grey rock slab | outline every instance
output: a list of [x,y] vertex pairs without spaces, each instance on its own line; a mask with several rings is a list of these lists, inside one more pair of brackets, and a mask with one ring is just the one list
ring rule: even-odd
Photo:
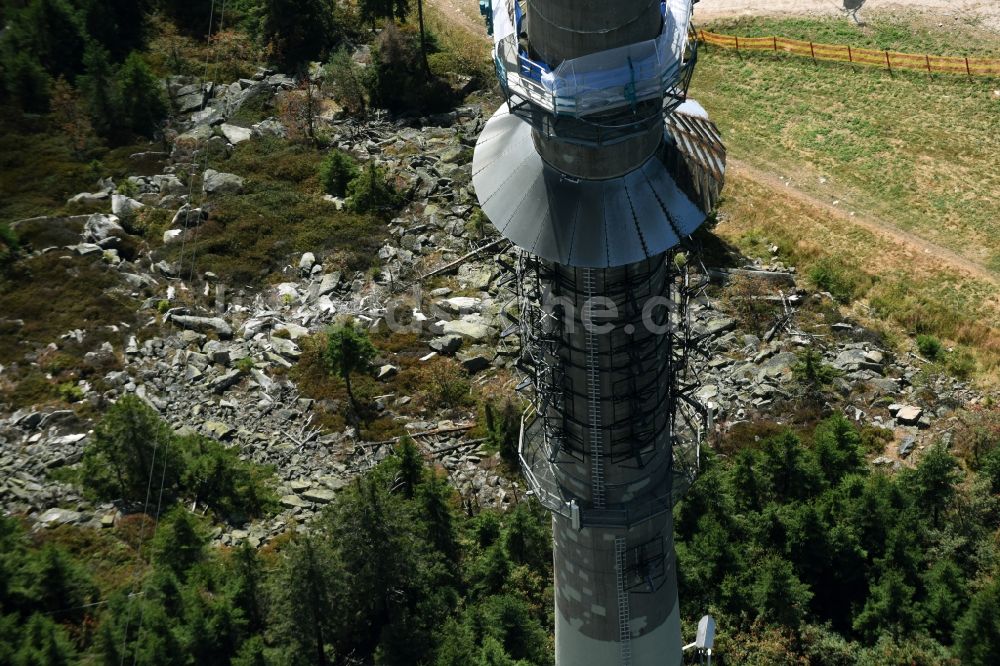
[[433,350],[444,355],[450,355],[455,353],[462,345],[463,339],[460,335],[452,334],[446,334],[430,340],[429,345]]
[[318,296],[328,295],[337,289],[341,282],[341,272],[334,272],[323,275],[320,281],[316,294]]
[[376,374],[376,379],[381,380],[386,380],[391,378],[398,373],[398,367],[390,364],[385,364],[380,367]]
[[298,359],[301,355],[301,351],[297,345],[292,340],[278,337],[272,337],[270,341],[272,350],[283,357],[292,360]]
[[240,380],[243,374],[238,370],[233,369],[225,373],[211,382],[210,386],[213,392],[221,393],[240,382]]
[[81,520],[82,516],[80,512],[65,509],[55,508],[50,508],[38,517],[38,522],[47,526],[51,526],[71,523],[75,523]]
[[227,339],[232,337],[233,333],[232,329],[228,323],[223,319],[219,317],[204,317],[189,315],[171,315],[169,319],[181,327],[198,331],[213,331],[217,333],[220,338]]
[[316,262],[316,256],[311,252],[304,252],[299,261],[299,269],[307,273],[309,273]]
[[923,413],[922,409],[916,406],[911,405],[907,405],[901,407],[895,415],[898,422],[904,425],[916,425]]
[[109,197],[109,193],[105,191],[96,193],[84,192],[75,195],[67,200],[67,204],[99,205],[106,201]]
[[758,382],[765,379],[788,378],[792,375],[792,368],[798,360],[796,354],[792,352],[781,352],[768,359],[762,364],[758,373]]
[[481,342],[489,338],[493,332],[480,315],[467,315],[458,320],[448,322],[444,322],[442,329],[444,335],[458,335],[464,338],[477,342]]
[[280,498],[279,502],[283,506],[290,509],[299,509],[311,507],[311,504],[298,496],[299,495],[291,494]]
[[119,218],[114,215],[94,214],[89,216],[84,226],[83,235],[85,240],[92,242],[100,242],[112,237],[120,237],[126,234],[119,222]]
[[205,432],[211,436],[219,440],[228,440],[235,434],[236,429],[223,422],[215,421],[207,421],[202,426]]
[[252,131],[250,129],[230,124],[224,123],[220,126],[220,130],[225,138],[234,145],[250,139],[252,135]]
[[203,175],[203,192],[207,194],[234,194],[242,191],[244,183],[244,179],[234,174],[216,171],[212,169],[207,169]]
[[326,488],[320,488],[314,487],[302,493],[302,498],[321,504],[326,504],[332,501],[336,495],[334,491]]
[[194,125],[201,126],[213,126],[222,122],[224,118],[221,112],[216,107],[208,107],[192,114],[191,121]]
[[111,195],[112,209],[113,216],[123,217],[132,215],[145,206],[143,203],[124,195],[116,194]]

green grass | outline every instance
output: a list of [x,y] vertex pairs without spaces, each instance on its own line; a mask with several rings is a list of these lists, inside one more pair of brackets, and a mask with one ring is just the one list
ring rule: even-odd
[[82,156],[75,155],[65,136],[52,128],[46,118],[21,116],[20,112],[6,107],[0,107],[0,221],[9,221],[44,215],[70,215],[100,211],[110,213],[110,201],[95,207],[67,206],[67,198],[81,192],[94,190],[98,179],[109,176],[118,181],[128,175],[152,175],[162,172],[163,163],[156,160],[133,160],[129,156],[136,153],[163,150],[160,144],[139,143],[110,148],[100,145]]
[[[219,197],[213,204],[209,220],[200,227],[185,249],[186,262],[194,257],[198,271],[212,271],[226,279],[245,284],[259,283],[298,254],[307,251],[315,252],[328,267],[350,270],[365,270],[373,264],[385,227],[377,218],[336,210],[333,204],[323,200],[317,170],[325,153],[275,138],[241,143],[230,160],[212,164],[213,168],[238,174],[245,178],[244,194]],[[166,256],[172,260],[180,258],[180,245],[176,244],[165,249]]]
[[[960,345],[960,353],[973,349],[987,381],[1000,365],[1000,294],[993,285],[955,273],[928,256],[913,253],[880,236],[796,199],[783,197],[781,191],[741,175],[728,177],[720,214],[722,221],[713,232],[746,256],[768,258],[765,241],[780,247],[779,258],[793,265],[817,288],[831,287],[850,304],[851,313],[873,330],[897,340],[920,334],[931,335]],[[968,361],[962,356],[963,366],[958,374],[969,374]]]
[[[977,29],[975,19],[949,20],[947,27],[937,26],[940,20],[914,13],[876,12],[868,14],[866,26],[858,26],[852,22],[841,18],[796,18],[738,17],[717,20],[703,26],[706,30],[743,37],[776,36],[828,44],[843,44],[851,47],[935,55],[962,56],[994,56],[1000,54],[1000,50],[994,34]],[[956,39],[957,35],[968,39]]]
[[[705,106],[721,129],[731,155],[765,169],[793,176],[796,186],[851,211],[860,211],[890,222],[984,264],[993,265],[1000,250],[1000,172],[996,168],[996,156],[1000,151],[1000,98],[995,95],[997,80],[938,75],[932,80],[920,73],[897,73],[895,77],[876,69],[829,63],[815,64],[801,57],[768,53],[742,53],[711,47],[703,48],[690,93]],[[726,21],[704,27],[740,35],[770,34],[908,51],[959,52],[963,49],[1000,53],[1000,43],[977,41],[967,29],[940,30],[911,24],[898,16],[885,25],[874,19],[865,33],[842,20],[800,19]]]

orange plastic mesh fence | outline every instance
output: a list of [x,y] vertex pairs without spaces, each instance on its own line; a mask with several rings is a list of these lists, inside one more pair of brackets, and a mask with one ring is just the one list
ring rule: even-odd
[[886,68],[987,76],[1000,76],[1000,58],[945,56],[902,53],[850,47],[846,45],[826,44],[773,36],[763,37],[742,37],[697,30],[697,38],[704,43],[730,49],[765,51],[780,51],[827,61],[849,62]]

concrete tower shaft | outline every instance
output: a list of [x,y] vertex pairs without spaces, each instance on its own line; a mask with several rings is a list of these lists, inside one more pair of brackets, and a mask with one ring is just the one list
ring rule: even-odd
[[681,643],[670,512],[673,468],[672,447],[674,424],[674,348],[671,327],[677,327],[675,273],[663,254],[643,261],[607,269],[547,266],[552,302],[549,333],[558,340],[544,360],[558,378],[558,385],[541,387],[550,397],[543,420],[559,425],[556,440],[560,447],[553,479],[561,496],[573,498],[579,518],[553,513],[557,664],[631,664],[635,666],[680,664]]
[[553,513],[556,666],[678,666],[682,655],[671,516],[674,498],[690,476],[676,458],[701,432],[684,376],[688,343],[685,309],[692,292],[674,252],[703,222],[721,187],[724,154],[715,128],[696,104],[688,105],[697,116],[669,115],[683,103],[696,54],[687,39],[692,0],[528,0],[525,18],[515,0],[493,0],[489,10],[494,37],[494,61],[507,104],[491,117],[479,138],[473,160],[473,182],[482,207],[499,232],[518,246],[517,259],[505,281],[519,307],[503,337],[519,334],[520,362],[533,405],[522,421],[520,460],[533,494]]
[[[553,69],[564,61],[654,39],[660,34],[664,24],[659,0],[527,0],[527,34],[530,46]],[[554,134],[533,130],[533,138],[537,152],[546,162],[564,173],[580,178],[597,179],[618,177],[638,167],[656,151],[663,134],[659,100],[629,108],[623,105],[619,110],[607,113],[603,121],[618,124],[633,122],[638,118],[647,118],[652,121],[639,133],[613,145],[596,146],[579,144]],[[566,133],[571,139],[573,132],[571,127]]]
[[584,0],[526,0],[528,37],[532,47],[553,69],[565,60],[655,38],[659,33],[662,20],[659,0],[622,0],[614,1]]

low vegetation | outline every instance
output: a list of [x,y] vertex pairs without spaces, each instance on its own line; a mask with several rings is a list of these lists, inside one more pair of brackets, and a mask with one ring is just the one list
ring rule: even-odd
[[69,526],[31,537],[13,518],[0,517],[0,657],[13,664],[137,663],[142,665],[223,664],[316,665],[361,662],[466,666],[473,664],[514,664],[544,666],[551,664],[551,579],[547,572],[551,556],[547,513],[526,500],[506,515],[486,510],[472,517],[458,510],[458,500],[439,471],[426,466],[413,444],[404,440],[392,456],[343,492],[308,532],[280,539],[258,551],[246,545],[233,549],[210,548],[205,522],[179,505],[164,516],[141,552],[134,526],[123,520],[110,532],[93,535]]
[[1000,594],[994,571],[1000,555],[994,537],[999,498],[991,478],[1000,450],[996,439],[976,467],[980,473],[965,470],[943,445],[931,445],[923,452],[916,467],[888,475],[865,464],[865,439],[843,416],[835,415],[803,434],[782,430],[760,440],[739,442],[734,456],[712,461],[675,512],[682,614],[693,621],[708,609],[719,620],[718,650],[734,663],[907,664],[987,664],[1000,647],[985,610]]
[[164,500],[169,504],[181,498],[213,510],[222,518],[239,518],[261,516],[274,509],[273,470],[239,460],[237,451],[227,448],[215,440],[195,435],[177,436],[154,410],[135,396],[125,396],[108,410],[95,430],[93,440],[84,452],[80,481],[89,494],[99,500],[120,500],[129,505],[141,504],[149,508],[154,496],[157,507]]
[[[326,253],[329,257],[326,263],[348,270],[366,270],[376,255],[384,225],[379,216],[337,210],[334,204],[323,200],[318,173],[324,154],[308,146],[270,138],[240,144],[231,158],[218,167],[245,176],[246,184],[243,193],[219,197],[207,222],[200,227],[184,249],[200,270],[209,270],[241,284],[258,284],[274,271],[282,268],[289,257],[303,252]],[[166,256],[172,260],[180,257],[181,247],[176,245],[165,248]],[[149,233],[151,242],[155,242],[157,229]]]
[[[850,223],[850,215],[868,216],[955,251],[978,266],[996,269],[1000,248],[995,210],[1000,183],[993,167],[1000,110],[994,100],[994,81],[956,76],[905,74],[827,63],[778,54],[733,52],[708,46],[701,51],[691,91],[721,128],[730,156],[762,171],[790,176],[789,185],[845,212],[842,218],[783,193],[785,187],[753,182],[736,167],[729,174],[717,232],[751,256],[762,254],[752,241],[760,236],[781,247],[781,256],[842,303],[853,303],[866,322],[904,333],[932,335],[973,353],[985,377],[992,377],[1000,357],[1000,293],[995,284],[962,274]],[[707,24],[706,29],[750,36],[767,34],[905,51],[947,54],[997,54],[996,39],[981,39],[982,33],[962,23],[942,28],[914,16],[873,14],[864,30],[840,19],[737,19]]]

